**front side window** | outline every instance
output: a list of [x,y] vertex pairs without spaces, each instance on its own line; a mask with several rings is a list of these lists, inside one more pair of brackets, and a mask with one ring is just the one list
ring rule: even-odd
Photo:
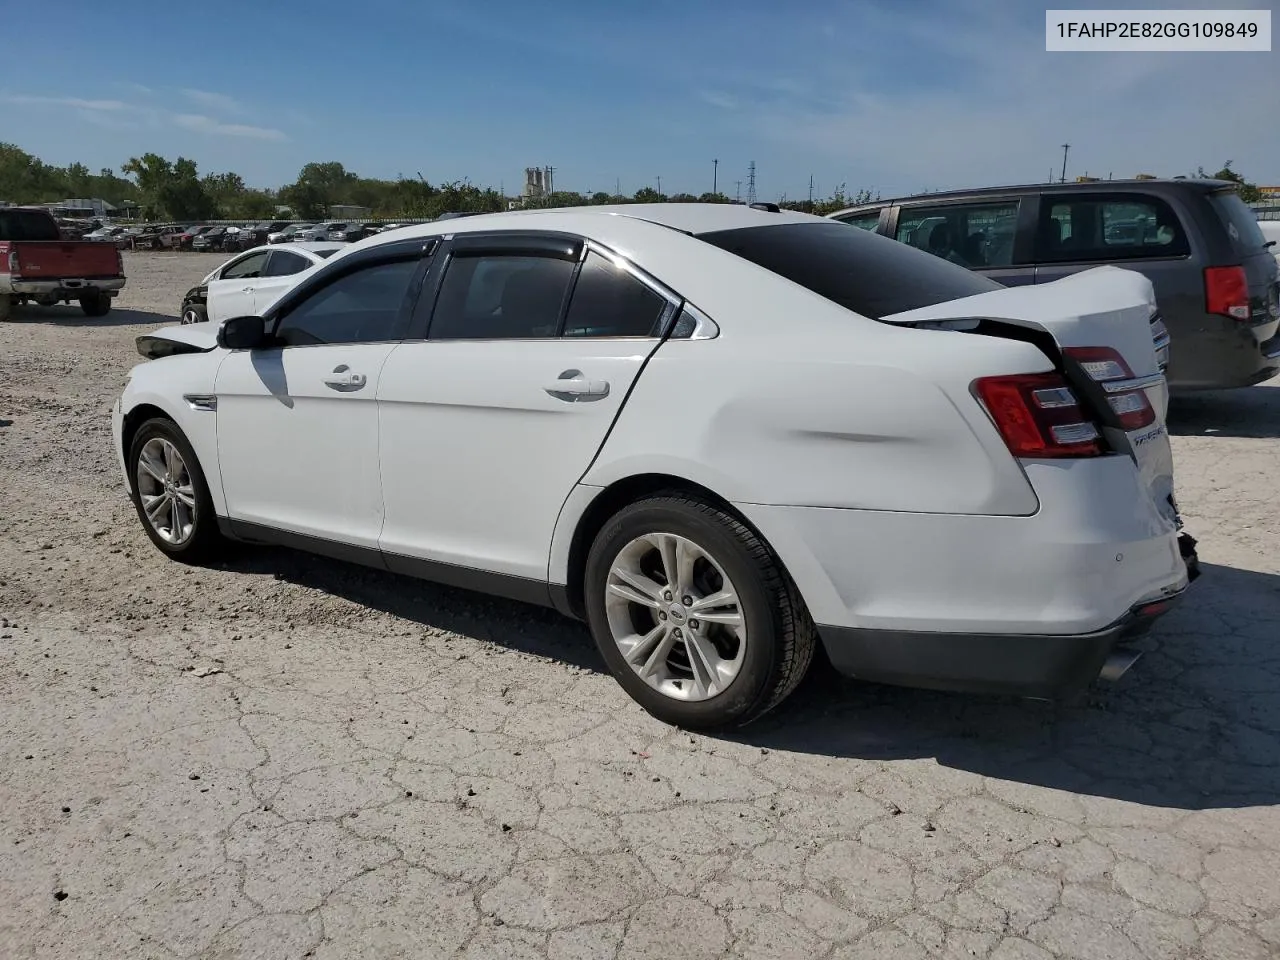
[[855,214],[840,218],[840,222],[854,226],[867,231],[874,231],[878,228],[881,214],[880,210],[876,210]]
[[420,262],[416,259],[371,264],[360,267],[317,290],[281,317],[275,332],[277,339],[285,346],[397,341],[402,335],[402,307],[411,281]]
[[629,272],[592,250],[587,255],[574,288],[563,332],[565,337],[647,337],[655,335],[658,323],[666,307],[666,299]]
[[1013,243],[1019,205],[1017,200],[985,203],[903,207],[899,215],[896,239],[946,260],[973,269],[1012,265]]
[[556,337],[565,299],[575,268],[574,262],[552,257],[504,255],[454,256],[447,267],[432,316],[429,333],[431,340],[466,339],[526,339]]
[[230,280],[228,279],[255,278],[260,276],[267,259],[267,253],[255,253],[236,262],[227,267],[222,274],[221,279]]
[[297,254],[286,251],[272,251],[269,256],[266,272],[262,275],[271,277],[292,275],[307,269],[311,264],[307,259]]
[[1042,262],[1105,261],[1157,257],[1185,256],[1190,252],[1186,233],[1178,217],[1166,202],[1154,196],[1044,197],[1036,240],[1036,259]]

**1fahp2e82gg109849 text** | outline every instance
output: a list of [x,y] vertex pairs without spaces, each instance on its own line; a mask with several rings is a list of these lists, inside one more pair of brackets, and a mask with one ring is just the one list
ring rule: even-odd
[[1259,33],[1259,23],[1250,21],[1232,22],[1106,22],[1064,21],[1057,24],[1059,36],[1063,38],[1167,39],[1182,38],[1228,38],[1239,37],[1256,38]]

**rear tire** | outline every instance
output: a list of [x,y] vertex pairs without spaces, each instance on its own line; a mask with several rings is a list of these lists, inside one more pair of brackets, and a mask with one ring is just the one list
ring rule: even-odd
[[[815,652],[816,632],[798,591],[769,547],[740,520],[713,505],[679,492],[654,496],[622,508],[598,533],[588,554],[584,582],[584,606],[593,638],[616,680],[651,716],[686,729],[710,729],[742,726],[762,716],[789,696],[806,674]],[[677,567],[674,579],[665,571]]]
[[112,298],[104,293],[81,297],[79,301],[82,310],[87,317],[99,317],[107,315],[110,311],[112,306]]
[[154,418],[143,423],[134,435],[128,453],[131,498],[143,527],[153,544],[170,558],[186,563],[201,563],[213,558],[225,547],[205,477],[190,443],[174,422],[164,418]]
[[0,295],[0,322],[4,322],[10,319],[12,304],[12,300],[8,294]]

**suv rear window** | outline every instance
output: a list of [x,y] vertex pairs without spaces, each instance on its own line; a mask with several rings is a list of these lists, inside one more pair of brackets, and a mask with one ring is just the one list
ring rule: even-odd
[[1239,254],[1250,254],[1258,252],[1266,241],[1254,213],[1234,191],[1222,191],[1210,194],[1208,199],[1218,216],[1232,241],[1233,249]]
[[56,241],[61,238],[55,221],[49,215],[35,211],[13,210],[0,210],[0,241]]
[[1190,252],[1186,233],[1176,213],[1163,199],[1148,195],[1067,195],[1044,195],[1041,206],[1040,223],[1037,230],[1035,259],[1040,262],[1084,262],[1185,256]]
[[877,319],[901,312],[1003,288],[1000,284],[955,264],[887,238],[834,221],[823,223],[794,223],[736,229],[700,234],[698,238],[765,268],[865,317]]

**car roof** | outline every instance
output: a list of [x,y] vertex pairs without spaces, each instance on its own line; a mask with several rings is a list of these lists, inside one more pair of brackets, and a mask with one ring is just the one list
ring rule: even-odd
[[434,236],[465,232],[520,229],[557,230],[557,221],[568,219],[580,222],[580,218],[610,218],[623,217],[646,221],[695,235],[723,230],[790,223],[823,222],[824,218],[792,211],[771,212],[738,204],[710,203],[633,203],[625,204],[546,208],[475,215],[404,226],[360,242],[368,247],[376,237],[387,238],[388,233],[398,240],[414,236]]
[[1239,185],[1230,181],[1200,178],[1133,178],[1114,180],[1061,183],[1038,183],[985,187],[905,195],[877,200],[849,206],[830,215],[835,216],[851,211],[872,209],[898,203],[925,201],[946,201],[1027,192],[1055,195],[1077,193],[1100,193],[1117,192],[1128,193],[1138,189],[1146,191],[1166,191],[1170,189],[1183,189],[1206,193],[1235,188]]

